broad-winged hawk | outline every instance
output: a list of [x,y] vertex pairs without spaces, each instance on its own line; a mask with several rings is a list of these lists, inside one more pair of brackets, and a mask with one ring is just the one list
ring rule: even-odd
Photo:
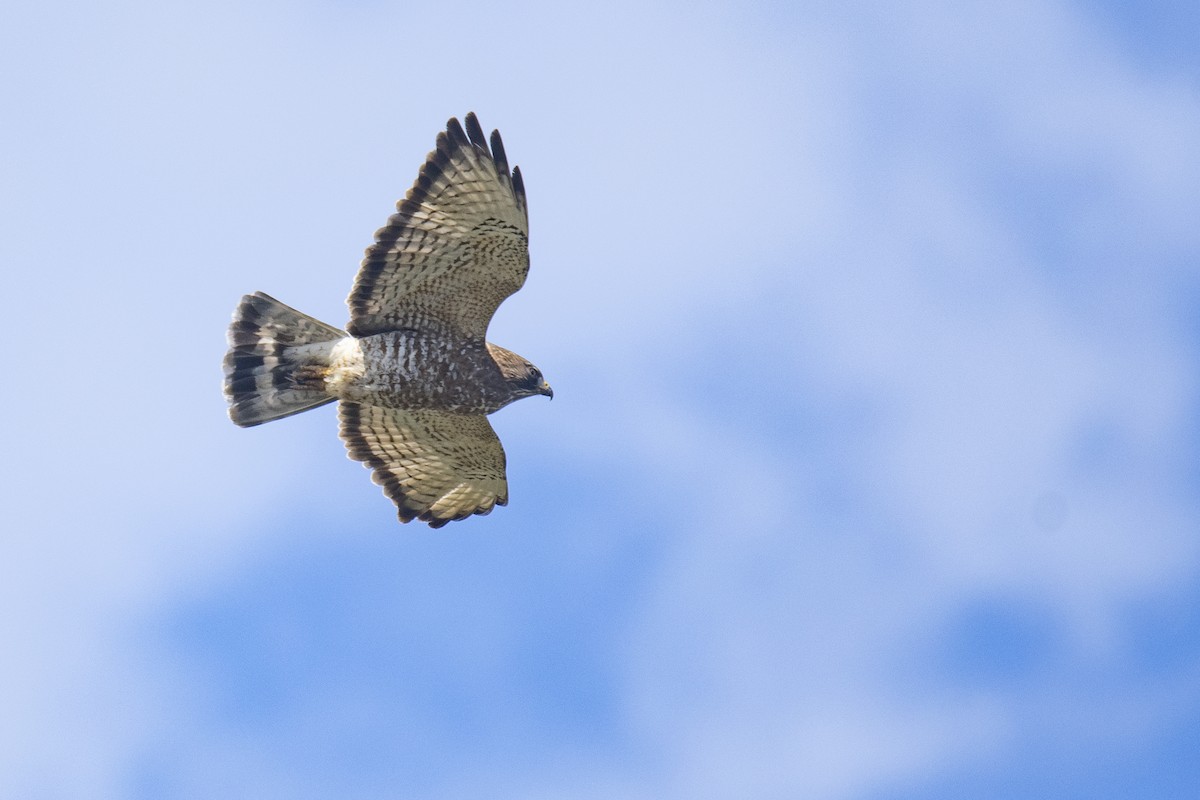
[[508,503],[504,449],[485,416],[524,396],[554,395],[538,369],[519,355],[486,341],[487,326],[500,303],[523,285],[529,268],[526,195],[519,167],[510,170],[498,130],[491,133],[490,144],[473,112],[461,123],[451,117],[410,190],[367,250],[349,298],[350,320],[346,332],[325,324],[259,292],[243,297],[229,329],[224,384],[231,420],[246,428],[339,400],[340,432],[351,458],[363,462],[396,505],[402,522],[420,518],[435,528]]

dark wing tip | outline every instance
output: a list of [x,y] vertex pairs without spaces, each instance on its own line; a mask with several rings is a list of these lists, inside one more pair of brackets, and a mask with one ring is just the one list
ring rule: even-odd
[[443,527],[449,523],[469,518],[472,514],[478,512],[464,512],[451,516],[439,516],[428,510],[419,515],[418,519],[428,524],[430,528],[435,529]]
[[[458,143],[457,139],[452,140],[454,133],[449,129],[445,131],[439,132],[436,138],[435,150],[429,154],[426,164],[421,171],[419,178],[423,176],[431,163],[443,168],[448,161],[451,154],[457,149]],[[462,142],[467,141],[460,127],[457,133],[462,136]]]
[[505,150],[501,136],[498,130],[493,130],[491,137],[491,148],[494,160],[499,173],[503,176],[508,177],[510,172]]
[[526,193],[522,175],[519,166],[513,169],[512,174],[512,181],[514,193],[518,199],[520,204],[523,208],[527,208],[526,201]]
[[[476,114],[472,111],[465,115],[465,131],[456,118],[452,117],[447,124],[448,139],[457,147],[469,143],[492,158],[502,182],[510,185],[523,206],[525,202],[525,191],[518,167],[510,169],[504,144],[499,130],[493,130],[490,137],[486,137]],[[442,151],[442,142],[443,134],[439,134],[439,143],[438,152]]]
[[[468,144],[468,138],[459,121],[456,117],[451,117],[447,123],[446,133],[455,144],[460,146]],[[468,128],[470,125],[470,117],[468,117]],[[439,142],[441,137],[439,133]]]
[[486,151],[488,146],[487,141],[477,117],[474,112],[469,112],[465,118],[467,135],[471,143],[480,148]]

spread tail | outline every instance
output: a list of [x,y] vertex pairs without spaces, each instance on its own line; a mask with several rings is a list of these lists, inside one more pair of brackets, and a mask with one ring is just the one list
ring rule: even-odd
[[261,292],[243,297],[235,312],[228,333],[229,350],[224,360],[224,392],[229,404],[229,416],[236,425],[247,427],[282,418],[330,402],[335,398],[318,388],[305,387],[297,378],[297,367],[321,365],[336,342],[346,337],[346,333],[306,315]]

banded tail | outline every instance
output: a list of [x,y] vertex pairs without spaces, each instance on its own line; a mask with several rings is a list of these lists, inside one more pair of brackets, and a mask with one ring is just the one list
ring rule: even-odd
[[325,324],[296,310],[261,292],[243,297],[235,313],[228,332],[229,350],[224,360],[224,391],[229,404],[229,416],[236,425],[248,427],[289,416],[328,403],[335,399],[322,389],[305,387],[297,372],[299,367],[326,366],[329,353],[337,342],[348,335],[343,331]]

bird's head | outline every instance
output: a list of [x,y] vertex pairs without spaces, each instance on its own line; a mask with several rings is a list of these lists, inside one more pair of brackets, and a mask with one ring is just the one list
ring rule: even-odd
[[526,359],[505,349],[489,343],[488,347],[505,380],[519,397],[542,395],[553,398],[554,393],[539,369]]
[[532,365],[527,363],[528,369],[521,383],[522,388],[531,394],[544,395],[553,400],[554,392],[538,368]]

